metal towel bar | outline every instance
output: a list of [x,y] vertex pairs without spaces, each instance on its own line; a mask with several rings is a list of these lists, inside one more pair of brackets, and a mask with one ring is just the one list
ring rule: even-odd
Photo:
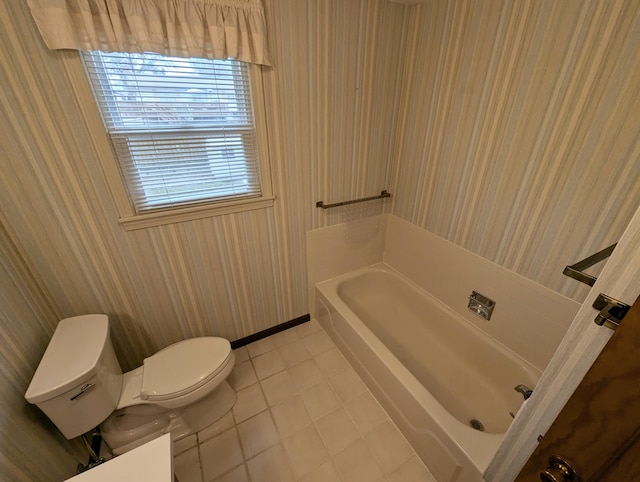
[[362,202],[373,200],[386,198],[391,197],[391,194],[384,189],[378,196],[374,196],[352,200],[346,201],[330,204],[325,204],[321,201],[316,202],[316,206],[323,209],[327,209],[336,207],[346,205]]
[[611,255],[617,244],[616,243],[570,266],[566,266],[563,273],[565,275],[593,287],[597,279],[597,278],[584,272],[584,270],[594,265],[607,258]]

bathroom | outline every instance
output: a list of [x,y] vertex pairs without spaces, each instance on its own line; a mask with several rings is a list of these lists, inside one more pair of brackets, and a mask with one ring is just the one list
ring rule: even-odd
[[[80,444],[68,442],[22,397],[58,320],[81,313],[109,313],[116,351],[124,370],[131,368],[158,349],[185,338],[209,334],[236,340],[311,313],[307,234],[343,223],[341,211],[316,209],[316,201],[334,202],[373,195],[386,188],[393,196],[379,205],[380,213],[428,233],[581,304],[589,288],[561,274],[564,267],[619,240],[640,204],[640,163],[638,159],[640,9],[637,1],[517,1],[427,0],[416,6],[384,0],[264,0],[273,68],[262,71],[272,190],[276,197],[272,207],[129,231],[120,226],[115,182],[103,168],[106,138],[98,117],[88,118],[84,106],[94,101],[73,90],[81,67],[75,52],[46,50],[24,1],[1,0],[2,168],[0,172],[2,299],[0,306],[2,386],[1,478],[8,480],[64,480],[86,456]],[[635,299],[640,289],[636,284],[627,297]]]

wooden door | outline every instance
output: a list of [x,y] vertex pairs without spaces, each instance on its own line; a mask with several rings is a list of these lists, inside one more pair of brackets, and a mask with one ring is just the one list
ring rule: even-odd
[[640,298],[638,298],[574,393],[544,436],[516,479],[517,482],[548,480],[540,478],[540,472],[549,466],[549,458],[554,455],[564,457],[574,466],[581,481],[608,481],[627,482],[640,481]]

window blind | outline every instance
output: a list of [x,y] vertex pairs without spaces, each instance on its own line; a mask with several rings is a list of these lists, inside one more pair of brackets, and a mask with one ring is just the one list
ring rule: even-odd
[[105,53],[94,51],[81,54],[106,128],[111,138],[124,180],[136,212],[140,214],[151,211],[207,202],[261,196],[260,177],[248,69],[245,63],[233,60],[217,60],[167,57],[156,54]]

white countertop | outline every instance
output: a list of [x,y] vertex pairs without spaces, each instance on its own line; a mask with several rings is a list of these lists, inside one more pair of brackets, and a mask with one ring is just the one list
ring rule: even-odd
[[173,467],[172,446],[170,433],[164,435],[128,452],[67,480],[73,482],[111,482],[128,480],[138,482],[173,482]]

